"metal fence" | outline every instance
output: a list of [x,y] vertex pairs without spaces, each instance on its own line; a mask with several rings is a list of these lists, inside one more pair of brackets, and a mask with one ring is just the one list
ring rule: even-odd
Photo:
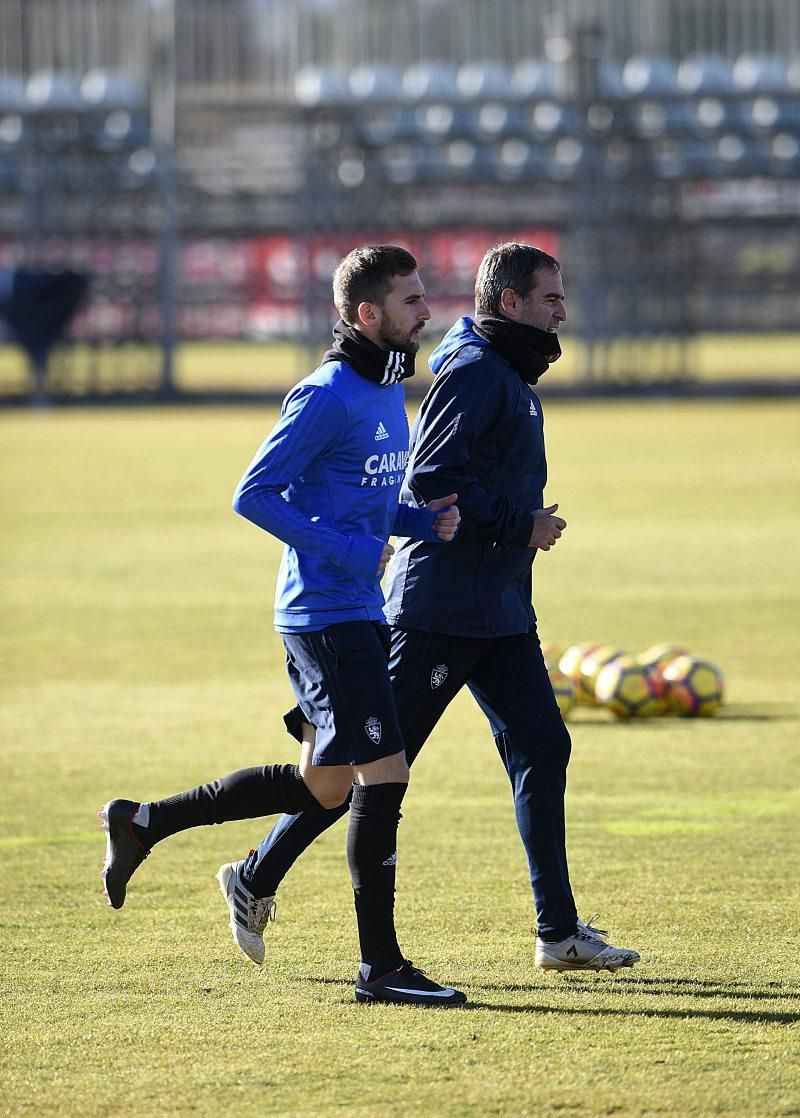
[[92,274],[91,296],[71,327],[81,350],[63,350],[40,391],[170,390],[173,351],[176,338],[300,338],[313,348],[325,334],[330,318],[329,275],[338,255],[365,239],[400,239],[420,255],[442,319],[467,308],[475,265],[487,245],[511,235],[534,239],[564,257],[570,282],[575,332],[585,342],[584,380],[677,381],[692,375],[688,343],[697,330],[789,330],[798,328],[800,177],[800,5],[794,0],[420,0],[401,5],[379,0],[0,0],[0,305],[11,273],[63,270]]

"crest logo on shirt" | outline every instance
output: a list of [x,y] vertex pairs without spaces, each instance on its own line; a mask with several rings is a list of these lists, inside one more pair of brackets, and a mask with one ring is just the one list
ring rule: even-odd
[[530,405],[530,409],[529,414],[532,416],[537,416],[538,414],[537,410],[533,401],[531,399]]
[[367,719],[364,729],[370,738],[376,745],[380,744],[382,733],[382,726],[380,721],[376,717],[372,716]]
[[382,421],[379,422],[375,435],[375,441],[379,441],[387,439],[390,437],[390,433],[385,427]]
[[431,675],[431,689],[438,689],[445,681],[449,672],[448,666],[441,664],[433,668]]

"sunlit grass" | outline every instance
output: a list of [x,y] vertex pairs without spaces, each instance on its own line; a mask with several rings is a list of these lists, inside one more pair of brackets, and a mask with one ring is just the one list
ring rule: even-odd
[[4,945],[2,1114],[285,1115],[796,1114],[799,1110],[800,969],[795,942],[800,892],[800,745],[797,684],[800,405],[605,404],[548,406],[549,500],[559,501],[569,527],[556,548],[535,561],[535,597],[542,635],[554,641],[609,640],[635,651],[664,638],[681,641],[722,664],[729,700],[717,719],[617,725],[601,710],[575,718],[568,795],[569,851],[578,908],[642,954],[642,964],[624,976],[546,977],[533,969],[530,890],[505,778],[484,721],[467,696],[458,697],[415,767],[400,834],[398,921],[402,943],[415,962],[468,991],[472,1008],[448,1013],[355,1005],[351,994],[358,949],[340,823],[302,859],[283,886],[263,969],[248,964],[233,947],[213,875],[219,863],[246,853],[267,824],[240,823],[179,835],[158,849],[135,877],[122,912],[105,908],[97,875],[104,846],[93,815],[109,796],[158,797],[247,764],[296,759],[279,717],[290,699],[270,610],[279,546],[229,511],[232,489],[276,414],[269,408],[9,413],[0,418],[3,793],[0,802],[0,917]]

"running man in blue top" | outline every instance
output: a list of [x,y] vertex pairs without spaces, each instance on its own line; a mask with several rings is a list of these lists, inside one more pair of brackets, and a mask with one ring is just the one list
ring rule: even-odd
[[[234,495],[234,510],[285,543],[276,592],[275,625],[282,638],[290,680],[305,721],[315,729],[315,749],[303,753],[301,764],[248,767],[170,798],[148,803],[114,798],[101,809],[100,817],[107,834],[106,859],[102,874],[110,906],[122,908],[129,879],[157,842],[186,828],[278,813],[314,812],[340,807],[352,793],[346,849],[354,891],[361,957],[355,992],[356,1000],[451,1006],[464,1003],[465,994],[434,982],[404,958],[395,936],[394,907],[397,830],[409,773],[388,667],[390,641],[379,578],[394,551],[387,541],[390,534],[446,545],[455,536],[459,521],[455,492],[427,502],[398,503],[410,439],[401,381],[412,375],[421,332],[430,316],[414,256],[395,246],[370,246],[354,250],[337,266],[333,281],[334,300],[341,317],[334,329],[334,343],[319,368],[288,393],[278,422],[250,464]],[[232,931],[265,923],[275,903],[255,897],[249,890],[239,862],[220,867],[217,877],[228,904]],[[251,951],[264,944],[260,936],[252,936]]]

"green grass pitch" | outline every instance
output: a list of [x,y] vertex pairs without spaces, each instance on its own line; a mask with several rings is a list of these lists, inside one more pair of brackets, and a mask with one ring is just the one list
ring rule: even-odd
[[355,1005],[352,994],[357,948],[341,823],[310,850],[283,886],[263,968],[253,967],[234,949],[213,875],[219,863],[244,854],[265,832],[259,821],[185,833],[159,847],[133,880],[124,911],[106,909],[97,875],[104,850],[94,813],[111,795],[156,798],[240,766],[296,757],[279,719],[290,698],[270,615],[278,546],[229,511],[232,489],[276,414],[268,409],[13,413],[1,417],[2,768],[0,833],[0,919],[3,947],[0,1113],[76,1115],[575,1115],[800,1114],[800,825],[800,745],[798,697],[799,405],[791,404],[552,404],[546,409],[552,500],[570,523],[562,542],[535,563],[536,601],[544,639],[610,641],[636,652],[660,640],[677,640],[723,665],[729,701],[718,719],[617,725],[601,711],[575,718],[568,798],[569,852],[578,908],[642,954],[642,964],[621,976],[546,976],[532,969],[531,897],[505,777],[482,719],[467,697],[454,704],[416,767],[400,833],[398,921],[402,944],[417,965],[469,991],[471,1008],[449,1012]]

